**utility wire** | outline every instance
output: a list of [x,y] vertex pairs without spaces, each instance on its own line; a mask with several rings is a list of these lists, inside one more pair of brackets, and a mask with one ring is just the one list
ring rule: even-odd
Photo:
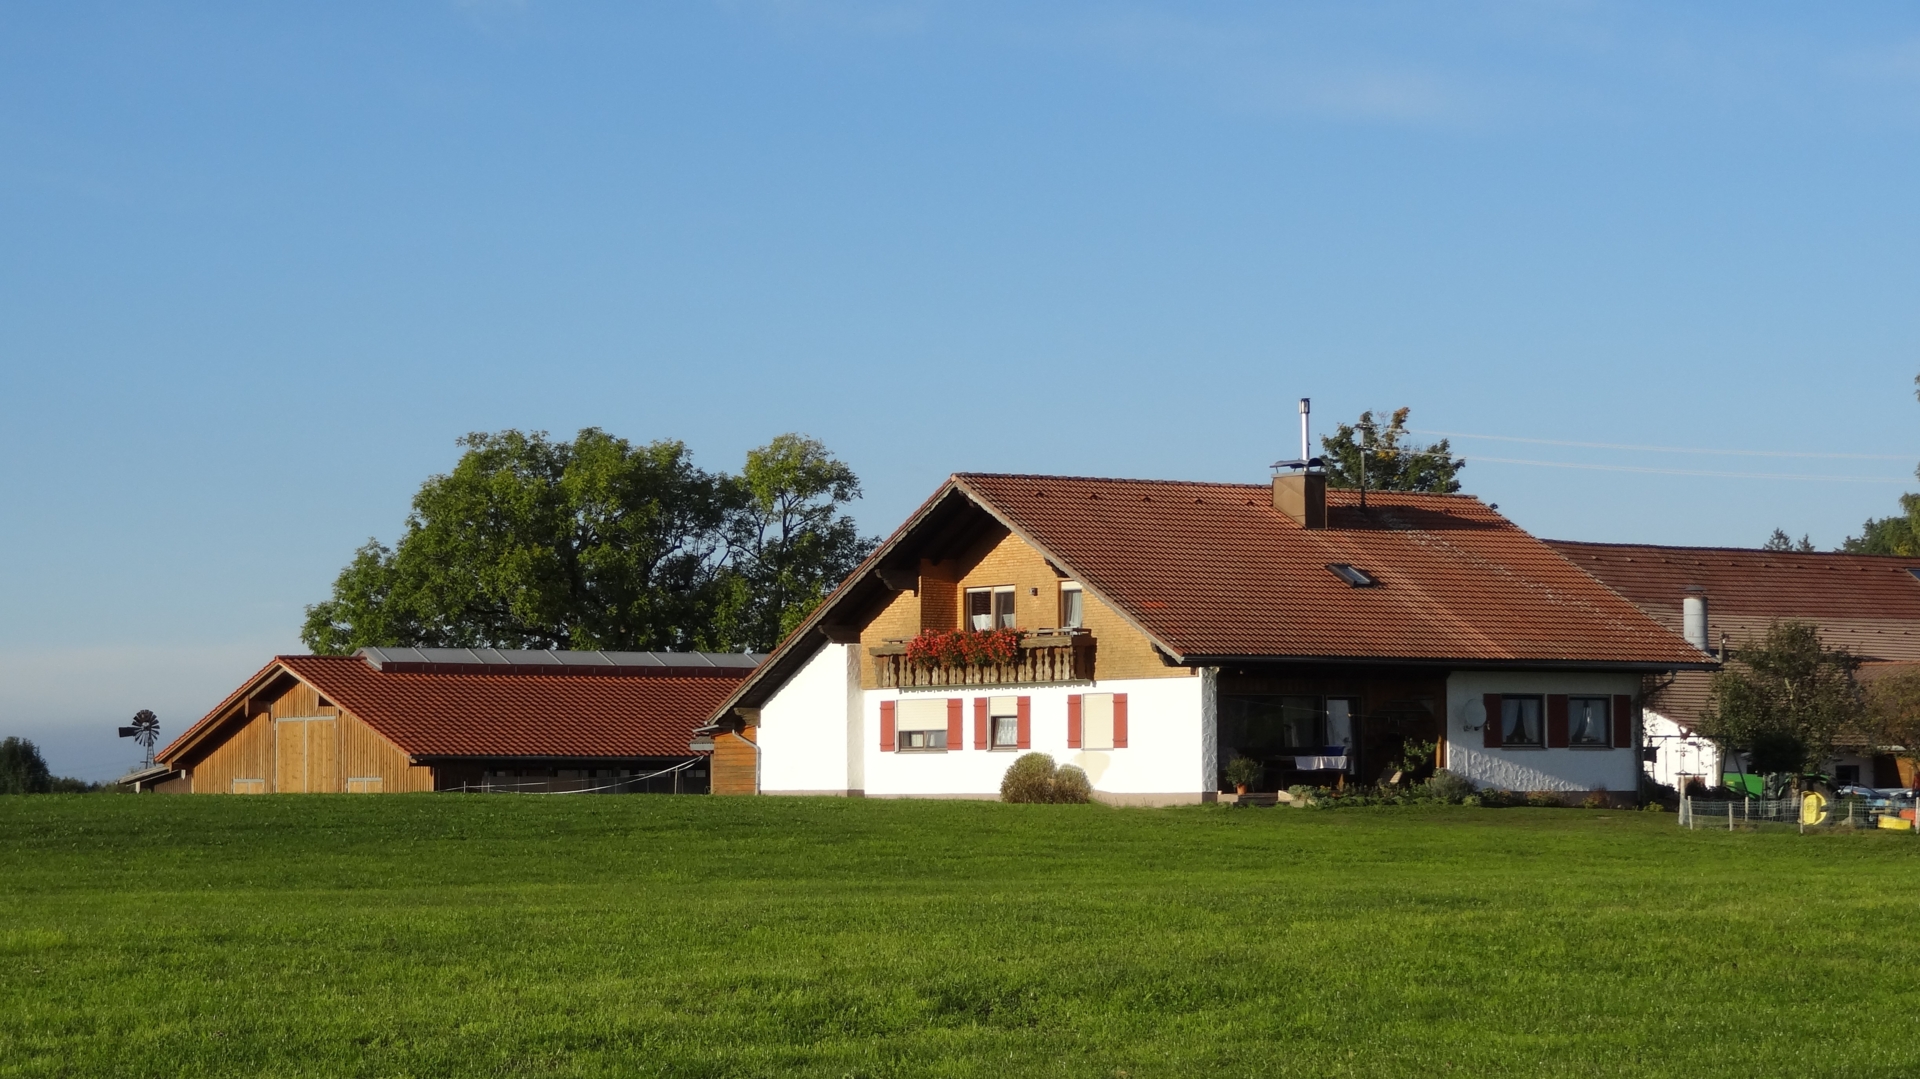
[[[1670,447],[1531,438],[1407,428],[1409,432],[1424,435],[1533,444],[1646,452],[1709,455],[1903,461],[1914,460],[1913,456],[1868,454],[1835,453]],[[1681,473],[1707,475],[1736,475],[1731,473]],[[1548,463],[1544,462],[1508,462],[1513,463]],[[1780,477],[1785,478],[1813,478],[1809,477]]]
[[1705,477],[1777,480],[1812,480],[1826,482],[1877,483],[1905,484],[1913,481],[1902,478],[1868,477],[1785,473],[1762,473],[1661,468],[1621,465],[1591,464],[1471,455],[1465,458],[1469,463],[1486,462],[1585,470]]

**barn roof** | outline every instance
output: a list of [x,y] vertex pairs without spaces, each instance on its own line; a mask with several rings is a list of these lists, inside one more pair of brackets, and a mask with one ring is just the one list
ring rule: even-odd
[[[634,758],[686,756],[694,729],[738,686],[756,658],[692,653],[607,653],[628,662],[539,661],[536,657],[571,653],[493,653],[492,662],[388,649],[375,656],[280,655],[156,756],[167,761],[185,757],[243,712],[245,701],[279,678],[299,678],[414,757]],[[665,660],[643,661],[631,658],[651,655]]]
[[[1638,606],[1645,614],[1677,633],[1682,627],[1682,599],[1692,587],[1707,599],[1710,645],[1725,634],[1732,647],[1763,636],[1775,621],[1796,620],[1814,623],[1827,647],[1842,648],[1868,662],[1920,660],[1920,558],[1839,553],[1548,541],[1560,554]],[[1686,726],[1698,717],[1708,700],[1709,675],[1681,672],[1653,705],[1663,715]]]

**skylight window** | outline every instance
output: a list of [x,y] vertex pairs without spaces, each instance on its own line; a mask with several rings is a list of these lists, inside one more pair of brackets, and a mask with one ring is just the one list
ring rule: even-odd
[[1351,586],[1357,588],[1374,586],[1378,583],[1375,578],[1363,570],[1349,564],[1329,564],[1326,568]]

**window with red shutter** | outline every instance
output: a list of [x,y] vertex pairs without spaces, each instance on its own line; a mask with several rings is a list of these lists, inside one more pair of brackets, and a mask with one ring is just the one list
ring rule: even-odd
[[1128,694],[1116,692],[1113,696],[1113,745],[1115,749],[1128,748]]
[[880,705],[880,747],[882,751],[891,752],[895,750],[896,746],[895,713],[896,704],[892,701],[883,701]]
[[1634,713],[1633,699],[1631,695],[1620,694],[1613,696],[1613,745],[1617,748],[1631,748],[1634,743],[1634,733],[1633,729]]
[[1017,722],[1018,740],[1017,749],[1031,749],[1031,698],[1027,696],[1020,696],[1017,700]]
[[1081,747],[1081,709],[1082,699],[1081,695],[1076,694],[1067,696],[1067,747],[1076,749]]
[[990,723],[989,698],[975,698],[975,716],[974,749],[979,750],[986,750],[989,745],[989,731]]
[[1565,748],[1569,745],[1568,732],[1568,697],[1564,695],[1547,695],[1547,747],[1552,748]]
[[1483,745],[1487,748],[1500,748],[1502,744],[1502,696],[1498,694],[1486,694],[1484,698],[1485,718],[1483,729]]
[[946,744],[950,751],[961,751],[965,745],[964,720],[964,700],[956,697],[948,699],[947,732]]

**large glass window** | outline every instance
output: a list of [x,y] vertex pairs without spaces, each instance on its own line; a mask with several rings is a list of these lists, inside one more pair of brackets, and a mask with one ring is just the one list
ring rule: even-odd
[[1223,760],[1236,753],[1259,758],[1284,755],[1319,755],[1327,745],[1327,716],[1320,697],[1258,694],[1225,694],[1219,700]]
[[967,628],[977,631],[1015,628],[1015,590],[1013,586],[998,586],[990,588],[979,588],[967,589],[965,595],[967,619]]
[[1569,744],[1576,747],[1611,747],[1611,702],[1609,697],[1570,697],[1569,702]]
[[1542,698],[1535,696],[1504,696],[1501,701],[1502,746],[1544,746],[1542,715]]

